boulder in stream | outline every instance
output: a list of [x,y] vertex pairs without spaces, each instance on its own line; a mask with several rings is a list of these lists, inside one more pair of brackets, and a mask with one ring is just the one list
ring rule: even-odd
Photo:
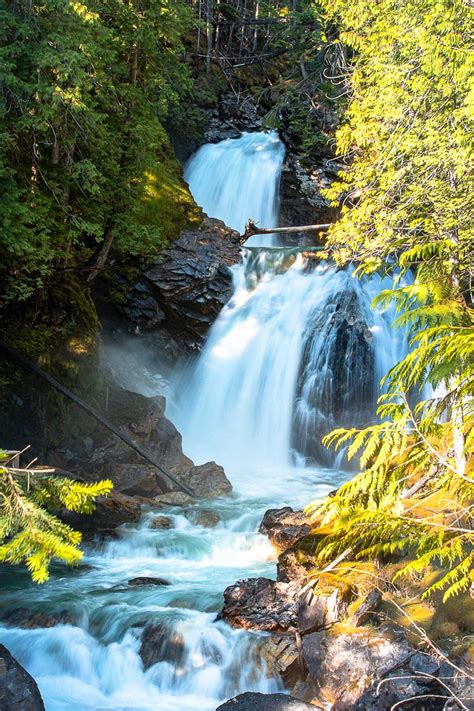
[[0,644],[0,708],[3,711],[45,711],[43,701],[37,685],[33,678],[16,660],[10,653],[6,647]]
[[271,509],[267,510],[259,527],[259,532],[267,536],[274,547],[280,552],[284,551],[292,546],[311,531],[311,526],[308,517],[301,511],[294,511],[291,507],[287,506],[280,509]]
[[248,692],[239,695],[219,706],[215,711],[315,711],[315,706],[304,702],[291,696],[283,694],[265,694],[253,692]]

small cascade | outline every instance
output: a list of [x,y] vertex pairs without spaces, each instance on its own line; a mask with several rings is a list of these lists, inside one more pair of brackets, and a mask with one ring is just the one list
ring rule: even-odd
[[[285,150],[275,131],[266,133],[243,133],[239,139],[228,139],[216,144],[205,144],[190,159],[186,167],[184,176],[196,201],[208,215],[222,220],[229,226],[243,233],[247,220],[251,218],[263,227],[277,227],[279,204],[279,181]],[[251,239],[253,244],[268,244],[270,240],[256,236]]]
[[392,330],[393,313],[390,309],[380,313],[371,308],[372,299],[381,289],[389,287],[389,281],[376,276],[359,280],[353,277],[353,269],[339,270],[328,264],[310,265],[297,249],[251,248],[245,251],[243,264],[234,269],[235,288],[233,296],[221,313],[210,333],[207,343],[196,365],[182,387],[182,400],[176,416],[188,450],[198,462],[215,457],[231,474],[236,468],[280,471],[303,461],[333,466],[334,458],[321,446],[321,438],[336,426],[360,425],[372,418],[382,376],[406,351],[406,339]]

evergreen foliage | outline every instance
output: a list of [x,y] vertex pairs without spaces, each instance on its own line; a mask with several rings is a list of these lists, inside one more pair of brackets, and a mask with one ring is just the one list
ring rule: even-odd
[[7,2],[0,7],[1,38],[0,43],[0,230],[0,305],[26,299],[48,284],[51,276],[78,269],[88,276],[93,265],[103,266],[112,245],[115,254],[153,255],[190,220],[199,217],[162,126],[170,108],[190,86],[190,76],[183,59],[182,37],[193,24],[192,11],[184,1],[150,0],[143,2],[116,0],[57,3],[53,0],[37,2]]
[[108,480],[88,484],[53,475],[53,470],[47,469],[23,470],[10,467],[7,453],[0,452],[0,563],[25,564],[35,582],[44,583],[49,577],[49,565],[53,559],[59,559],[68,564],[75,564],[84,556],[79,547],[82,535],[63,522],[52,513],[62,508],[86,514],[94,510],[94,499],[111,491],[113,483]]
[[[338,133],[338,148],[349,164],[328,194],[336,203],[343,189],[342,219],[329,231],[328,252],[341,264],[356,259],[360,274],[380,269],[395,275],[393,289],[379,295],[374,306],[382,308],[394,300],[398,311],[397,325],[410,329],[411,351],[384,379],[385,393],[379,400],[378,423],[364,429],[336,430],[325,438],[326,445],[347,446],[348,459],[359,457],[360,473],[332,497],[307,508],[315,523],[332,526],[317,547],[317,558],[329,560],[347,550],[357,557],[403,553],[407,560],[398,575],[417,573],[433,567],[439,571],[438,579],[426,589],[427,596],[442,588],[445,599],[467,589],[474,582],[473,561],[474,539],[474,483],[472,463],[474,391],[474,324],[472,290],[473,243],[471,234],[470,147],[469,129],[472,118],[472,67],[468,36],[471,17],[467,3],[447,0],[352,2],[338,0],[324,5],[342,27],[341,38],[354,52],[354,62],[346,69],[351,98],[345,122]],[[402,286],[400,278],[409,269],[414,273],[414,284]]]

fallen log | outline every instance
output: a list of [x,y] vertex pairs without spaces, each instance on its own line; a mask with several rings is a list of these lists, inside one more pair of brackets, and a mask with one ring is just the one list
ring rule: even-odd
[[321,224],[297,226],[266,228],[261,228],[251,219],[249,219],[245,226],[245,232],[240,237],[240,244],[242,244],[253,235],[262,234],[287,233],[293,233],[311,231],[322,232],[326,231],[330,228],[331,224]]

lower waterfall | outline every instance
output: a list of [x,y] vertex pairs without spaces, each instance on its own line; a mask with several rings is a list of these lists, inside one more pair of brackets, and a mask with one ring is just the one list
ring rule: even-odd
[[[233,269],[234,294],[214,325],[200,358],[182,375],[171,414],[184,438],[184,450],[198,462],[213,459],[224,465],[235,489],[230,497],[164,510],[174,525],[169,531],[152,528],[153,512],[145,513],[139,524],[122,526],[115,540],[89,545],[84,562],[76,571],[55,565],[50,582],[40,588],[30,582],[26,571],[2,570],[1,607],[58,615],[63,623],[31,629],[1,624],[0,640],[37,680],[47,711],[212,711],[225,700],[244,691],[270,692],[284,689],[281,681],[268,672],[258,652],[263,635],[235,629],[216,619],[225,587],[244,577],[275,577],[275,554],[266,538],[256,532],[265,509],[288,505],[299,507],[329,492],[348,477],[321,447],[320,437],[335,425],[365,421],[377,395],[380,376],[401,357],[407,346],[403,335],[392,329],[393,313],[372,311],[371,300],[387,284],[377,276],[358,282],[350,272],[306,259],[298,248],[274,248],[269,238],[253,238],[241,264]],[[284,149],[276,134],[252,134],[201,148],[188,164],[186,175],[198,203],[210,214],[241,230],[250,216],[266,227],[278,224],[278,185]],[[157,626],[159,658],[146,669],[139,654],[143,628],[150,621]],[[195,523],[186,515],[211,506],[221,522],[213,529]],[[136,576],[164,577],[170,585],[154,587],[127,585]]]

